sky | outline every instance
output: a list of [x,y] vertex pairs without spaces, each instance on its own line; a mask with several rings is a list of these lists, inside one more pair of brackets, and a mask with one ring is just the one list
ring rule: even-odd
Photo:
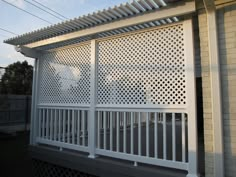
[[[57,12],[70,19],[109,7],[120,4],[129,0],[35,0]],[[21,34],[42,28],[50,25],[50,24],[32,16],[16,8],[9,5],[2,0],[0,0],[0,28],[11,31],[16,34]],[[4,40],[15,36],[13,34],[0,30],[0,67],[5,67],[8,65],[17,61],[22,61],[26,60],[33,65],[33,59],[25,57],[21,54],[15,51],[14,46],[7,44],[3,43]],[[35,4],[32,0],[4,0],[6,1],[16,6],[36,15],[54,24],[61,22],[62,21],[43,11],[39,9],[26,2],[28,1]]]

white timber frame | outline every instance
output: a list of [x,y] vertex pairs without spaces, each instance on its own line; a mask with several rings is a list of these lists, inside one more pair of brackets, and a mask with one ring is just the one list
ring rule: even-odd
[[[195,76],[193,36],[192,19],[181,22],[184,26],[185,34],[184,41],[186,47],[189,47],[185,51],[185,57],[188,58],[186,65],[187,75],[187,85],[188,97],[186,109],[182,110],[189,115],[188,124],[188,133],[189,137],[192,136],[188,140],[188,148],[189,152],[188,156],[189,160],[187,166],[181,165],[183,169],[187,168],[188,172],[188,177],[198,177],[197,156],[197,126],[196,109]],[[146,14],[139,16],[110,23],[68,34],[63,35],[31,43],[24,46],[19,46],[19,48],[23,48],[26,52],[22,54],[27,56],[34,57],[34,55],[30,54],[26,54],[35,49],[29,49],[32,48],[47,45],[72,39],[88,35],[90,35],[119,28],[165,18],[187,14],[191,13],[195,11],[195,1],[187,1],[184,5],[180,6],[173,7],[169,7],[159,11]],[[96,59],[97,55],[96,44],[97,40],[91,40],[91,99],[89,114],[88,125],[89,131],[88,150],[90,158],[96,158],[96,127],[95,123],[96,111],[100,109],[104,111],[104,107],[96,107]],[[35,145],[36,143],[38,130],[37,129],[37,123],[36,119],[38,114],[37,115],[38,84],[39,70],[38,58],[35,61],[34,77],[33,86],[32,104],[31,125],[31,130],[33,130],[31,134],[31,144]],[[163,112],[177,112],[181,109],[176,108],[154,107],[149,110],[159,110]],[[124,111],[124,106],[115,110]],[[168,162],[160,161],[160,163],[168,164]],[[144,108],[142,109],[148,112],[148,109]],[[133,110],[138,109],[138,107],[134,107]],[[109,110],[109,106],[105,108]],[[40,56],[40,53],[35,52]],[[76,149],[77,147],[73,148]]]
[[188,136],[189,134],[188,142],[189,166],[188,173],[187,177],[197,177],[198,175],[198,160],[197,150],[198,152],[197,137],[197,123],[196,102],[196,93],[195,68],[194,49],[194,45],[193,40],[194,42],[193,35],[193,29],[192,20],[185,20],[184,22],[184,26],[185,34],[184,32],[185,46],[186,44],[185,50],[186,48],[185,53],[187,60],[187,90],[188,94],[187,103],[187,110],[189,118],[188,123]]
[[[129,35],[129,33],[101,39],[96,39],[89,41],[91,48],[91,74],[90,81],[91,87],[90,104],[88,114],[89,114],[88,121],[88,148],[78,147],[75,145],[64,144],[59,142],[54,142],[49,140],[45,140],[37,137],[38,128],[37,123],[35,120],[38,116],[37,112],[39,107],[41,108],[42,105],[37,105],[38,91],[38,69],[36,69],[35,91],[34,98],[35,105],[34,106],[34,113],[35,117],[33,120],[33,127],[32,140],[33,144],[39,143],[52,145],[70,149],[79,150],[89,152],[89,158],[94,158],[98,155],[111,156],[109,157],[133,160],[135,162],[143,162],[149,164],[154,164],[167,167],[188,170],[188,177],[198,177],[197,152],[198,151],[197,144],[197,128],[196,105],[196,97],[195,74],[194,52],[193,37],[193,33],[192,20],[188,19],[183,21],[178,24],[183,24],[184,34],[184,52],[186,68],[187,104],[183,106],[175,105],[174,107],[164,106],[134,106],[120,105],[116,106],[112,105],[102,105],[96,104],[96,97],[97,71],[96,72],[97,66],[98,56],[97,43],[101,41],[105,41],[108,39],[120,37]],[[113,152],[109,152],[105,150],[96,148],[96,111],[117,111],[124,112],[137,111],[137,109],[143,112],[153,112],[159,111],[163,113],[187,113],[188,117],[188,162],[184,163],[180,162],[172,162],[167,160],[155,159],[149,159],[146,157],[137,156],[129,154]],[[178,23],[167,25],[150,29],[140,30],[143,31],[147,31],[162,28],[174,26]],[[130,34],[136,33],[140,33],[140,31],[135,32],[131,32]],[[36,68],[39,66],[36,64]],[[166,141],[164,144],[166,147]],[[47,106],[45,104],[44,108]]]
[[32,93],[31,114],[31,125],[30,129],[33,130],[30,134],[30,144],[36,144],[37,130],[37,123],[36,119],[37,111],[37,106],[38,100],[37,102],[38,94],[38,87],[39,71],[39,59],[36,58],[34,63],[33,80],[32,89]]
[[223,140],[223,136],[222,103],[221,86],[220,69],[219,50],[218,43],[218,39],[217,20],[216,9],[215,4],[213,0],[203,0],[207,15],[208,38],[209,52],[210,71],[211,87],[211,96],[212,108],[213,140],[214,144],[213,148],[214,152],[214,176],[217,177],[223,177],[224,175],[224,157]]
[[96,46],[96,42],[97,41],[93,40],[91,42],[91,96],[90,105],[89,120],[89,131],[90,129],[89,138],[89,157],[91,158],[95,158],[96,140],[96,112],[95,108],[96,102],[96,59],[97,53]]
[[42,46],[56,43],[66,41],[72,39],[81,37],[95,34],[120,28],[123,28],[128,26],[140,24],[153,21],[167,18],[175,16],[179,16],[192,13],[196,11],[195,1],[189,0],[191,1],[188,0],[183,3],[176,4],[172,7],[171,5],[157,11],[152,12],[130,18],[125,19],[105,24],[81,30],[67,34],[62,35],[39,41],[24,45],[26,47],[30,48],[34,48]]

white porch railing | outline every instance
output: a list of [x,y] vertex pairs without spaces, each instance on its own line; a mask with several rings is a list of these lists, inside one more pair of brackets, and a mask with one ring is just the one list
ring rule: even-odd
[[38,133],[37,142],[39,143],[51,145],[56,146],[60,148],[65,148],[83,151],[88,152],[88,110],[84,109],[66,108],[47,107],[38,107]]
[[187,170],[187,148],[186,143],[187,137],[187,119],[186,114],[182,113],[139,112],[127,112],[105,111],[97,111],[97,140],[96,153],[101,155],[113,157],[132,161],[145,163],[150,164]]
[[[96,148],[95,153],[98,155],[108,156],[121,159],[132,161],[137,165],[137,162],[168,167],[187,170],[188,166],[188,152],[187,141],[188,137],[187,130],[187,115],[183,113],[155,112],[140,112],[134,111],[130,112],[112,111],[96,111]],[[37,143],[45,144],[55,146],[59,148],[64,148],[88,152],[88,135],[90,132],[88,129],[88,110],[84,109],[47,107],[38,107],[38,131]]]

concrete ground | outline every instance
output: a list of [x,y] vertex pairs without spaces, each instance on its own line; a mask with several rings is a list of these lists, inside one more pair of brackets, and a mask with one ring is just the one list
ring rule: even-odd
[[13,135],[2,133],[0,133],[0,176],[3,177],[32,177],[32,172],[31,161],[28,150],[29,138],[29,132],[17,132],[17,133]]

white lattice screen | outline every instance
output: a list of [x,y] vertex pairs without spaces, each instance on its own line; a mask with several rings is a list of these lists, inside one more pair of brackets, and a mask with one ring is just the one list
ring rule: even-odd
[[41,56],[36,62],[36,81],[34,86],[36,90],[37,109],[33,113],[37,120],[33,125],[35,142],[78,151],[89,152],[90,158],[99,155],[144,163],[189,171],[189,174],[197,174],[196,162],[197,143],[195,97],[194,66],[192,24],[191,19],[175,24],[102,39],[95,39],[79,44],[49,51]]
[[91,48],[91,44],[87,44],[79,46],[56,51],[52,51],[48,53],[43,55],[40,59],[40,78],[39,99],[39,103],[48,104],[90,104],[90,78],[91,68],[90,64]]
[[184,43],[183,24],[179,24],[177,25],[129,35],[112,39],[105,40],[98,43],[98,59],[97,94],[97,104],[124,104],[147,105],[186,105],[186,75],[184,51]]

